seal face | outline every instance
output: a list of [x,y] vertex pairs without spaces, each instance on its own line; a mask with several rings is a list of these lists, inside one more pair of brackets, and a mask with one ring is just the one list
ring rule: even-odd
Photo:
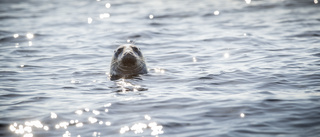
[[116,80],[120,78],[131,78],[140,74],[145,74],[147,73],[147,69],[144,58],[140,50],[137,46],[133,45],[129,44],[131,45],[122,45],[117,48],[114,52],[114,54],[111,62],[110,73],[110,79],[112,80]]

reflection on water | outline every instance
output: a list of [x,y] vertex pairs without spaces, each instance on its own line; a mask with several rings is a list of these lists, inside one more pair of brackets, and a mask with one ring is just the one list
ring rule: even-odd
[[241,118],[244,118],[245,116],[244,112],[243,114],[242,112],[240,115]]
[[146,90],[142,87],[140,86],[142,85],[133,84],[128,81],[124,80],[126,79],[121,79],[115,83],[118,85],[116,86],[120,87],[121,91],[120,89],[119,91],[124,93],[130,91],[136,92],[139,91]]
[[35,128],[37,129],[41,129],[47,131],[49,130],[49,127],[47,125],[43,125],[39,120],[34,120],[36,121],[27,121],[23,124],[20,124],[14,123],[9,126],[10,131],[16,134],[21,135],[24,137],[32,137],[33,135],[32,130],[33,132]]
[[106,8],[110,8],[111,6],[111,4],[110,3],[106,3],[105,6]]
[[57,118],[57,114],[53,112],[51,112],[51,116],[49,116],[53,119],[56,119]]
[[[163,128],[164,127],[160,125],[155,122],[151,122],[147,123],[136,123],[129,127],[130,126],[125,126],[121,127],[120,131],[118,132],[121,134],[125,134],[127,132],[131,131],[135,134],[140,134],[144,132],[146,132],[146,130],[150,129],[151,131],[150,135],[151,134],[153,136],[157,136],[164,133]],[[145,119],[149,121],[151,120],[151,117],[147,115],[145,115]]]
[[153,19],[154,17],[151,13],[149,16],[149,19]]
[[29,41],[28,44],[30,46],[32,46],[32,41]]
[[19,34],[14,34],[13,36],[14,38],[18,38],[19,36]]
[[193,62],[197,62],[197,61],[196,57],[194,57],[192,58]]
[[88,24],[91,24],[93,20],[91,17],[88,17],[88,21],[87,19]]
[[[102,115],[102,113],[108,113],[108,108],[113,104],[109,103],[103,106],[106,111],[102,112],[95,110],[90,111],[89,107],[82,110],[76,110],[75,113],[80,116],[88,116],[87,121],[83,121],[79,120],[85,118],[77,117],[80,119],[59,120],[58,116],[55,112],[51,112],[50,117],[52,120],[55,119],[54,121],[47,124],[38,120],[29,121],[25,121],[23,125],[15,122],[9,126],[9,130],[14,133],[23,137],[33,137],[35,131],[39,132],[40,130],[45,131],[44,133],[51,131],[58,130],[64,130],[62,137],[68,137],[76,135],[75,133],[67,129],[77,128],[81,129],[82,128],[86,128],[91,126],[89,125],[97,125],[103,129],[112,126],[112,122],[108,121],[105,121],[94,116]],[[122,126],[119,130],[119,134],[131,134],[126,132],[132,131],[133,134],[140,134],[146,132],[150,132],[150,135],[155,136],[159,135],[164,133],[163,126],[151,120],[152,119],[150,115],[144,115],[144,119],[147,120],[146,123],[140,122],[136,123],[131,126],[126,126],[128,125]],[[92,136],[105,136],[101,132],[95,131],[92,134]],[[82,137],[78,134],[77,137]]]
[[103,13],[99,15],[100,19],[109,18],[110,16],[110,14],[108,13]]
[[26,36],[28,39],[33,39],[34,37],[35,36],[31,33],[27,33]]
[[[319,27],[318,0],[309,0],[256,1],[246,0],[217,1],[210,0],[196,1],[192,0],[174,1],[155,0],[151,1],[135,0],[105,1],[101,0],[91,1],[60,0],[50,1],[0,1],[0,61],[0,113],[0,135],[11,137],[61,136],[65,137],[112,136],[226,136],[234,137],[245,136],[319,136],[320,96],[320,70]],[[132,78],[110,81],[108,77],[110,64],[114,49],[125,42],[137,45],[141,48],[146,59],[149,73]]]
[[220,13],[217,9],[215,12],[214,10],[214,15],[219,15]]

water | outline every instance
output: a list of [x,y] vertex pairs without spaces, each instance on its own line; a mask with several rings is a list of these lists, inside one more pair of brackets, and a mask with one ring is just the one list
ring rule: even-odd
[[[42,1],[30,0],[21,1],[15,0],[3,0],[0,5],[0,58],[1,62],[0,67],[0,136],[16,137],[65,136],[81,137],[96,136],[175,136],[179,137],[204,136],[230,137],[249,136],[320,136],[320,27],[319,3],[315,0],[272,0],[264,1],[222,0],[218,1],[166,0],[145,1],[141,0],[102,1],[88,0],[83,1],[69,0]],[[141,48],[147,62],[149,73],[134,79],[110,81],[108,77],[110,62],[114,50],[119,44],[133,43]]]

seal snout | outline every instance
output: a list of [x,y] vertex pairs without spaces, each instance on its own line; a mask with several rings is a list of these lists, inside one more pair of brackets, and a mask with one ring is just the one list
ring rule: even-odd
[[136,64],[137,60],[135,56],[134,56],[132,52],[125,52],[123,55],[121,63],[125,66],[132,66]]

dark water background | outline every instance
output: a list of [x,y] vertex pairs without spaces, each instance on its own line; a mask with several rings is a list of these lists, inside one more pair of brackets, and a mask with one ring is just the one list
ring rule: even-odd
[[[265,136],[320,137],[320,8],[317,0],[254,0],[250,2],[241,0],[125,0],[109,1],[83,0],[1,0],[0,11],[0,136],[24,137],[61,136],[85,137],[94,136],[159,136],[182,137],[201,136],[236,137],[245,136],[260,137]],[[134,43],[141,48],[147,62],[150,73],[139,78],[114,81],[110,81],[108,77],[110,62],[114,50],[119,44]]]

